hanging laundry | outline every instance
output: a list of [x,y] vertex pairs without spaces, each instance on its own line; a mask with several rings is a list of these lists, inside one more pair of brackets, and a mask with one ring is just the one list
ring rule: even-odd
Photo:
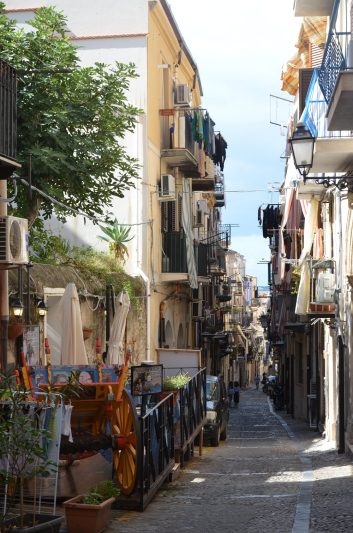
[[203,125],[203,121],[202,112],[199,110],[195,110],[193,116],[193,120],[192,124],[193,134],[194,141],[197,142],[201,143],[204,139]]
[[214,163],[219,166],[221,171],[223,171],[226,157],[227,142],[224,139],[220,133],[218,133],[215,137],[215,152],[213,158]]
[[68,438],[69,442],[73,442],[72,432],[71,425],[71,418],[73,406],[70,404],[64,406],[64,412],[62,420],[62,424],[61,431],[62,435],[70,437]]

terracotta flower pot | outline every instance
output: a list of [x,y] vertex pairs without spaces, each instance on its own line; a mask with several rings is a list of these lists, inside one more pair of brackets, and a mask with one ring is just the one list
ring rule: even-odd
[[111,520],[111,507],[115,500],[113,497],[108,499],[97,505],[81,503],[84,495],[79,495],[63,503],[65,509],[65,513],[68,532],[71,533],[76,533],[80,531],[87,533],[98,533],[102,532]]
[[21,335],[24,331],[25,325],[20,323],[19,324],[15,323],[16,324],[9,324],[8,327],[8,338],[10,339],[14,339]]

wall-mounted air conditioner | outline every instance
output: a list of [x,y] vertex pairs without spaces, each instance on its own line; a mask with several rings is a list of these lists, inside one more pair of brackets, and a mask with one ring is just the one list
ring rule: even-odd
[[161,180],[159,194],[159,199],[162,201],[167,201],[174,200],[175,198],[175,180],[174,176],[168,174],[164,174],[161,176]]
[[10,216],[0,216],[0,263],[5,264],[25,264],[29,262],[28,245],[28,221],[29,220]]
[[335,275],[331,272],[327,271],[323,271],[318,273],[316,282],[315,297],[315,301],[321,303],[334,303],[335,289]]
[[188,85],[184,84],[178,84],[175,86],[174,95],[174,105],[179,106],[190,106],[191,100],[191,94]]

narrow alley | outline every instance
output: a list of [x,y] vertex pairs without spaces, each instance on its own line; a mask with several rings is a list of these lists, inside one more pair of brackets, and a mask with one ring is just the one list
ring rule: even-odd
[[258,532],[268,528],[272,532],[292,532],[299,533],[329,531],[352,531],[353,510],[350,497],[353,489],[352,463],[348,456],[339,454],[314,432],[309,430],[305,424],[293,420],[282,411],[273,411],[272,403],[261,390],[250,389],[241,393],[240,406],[231,408],[228,437],[218,448],[206,447],[202,457],[196,456],[186,465],[177,481],[166,485],[143,513],[116,510],[108,532],[128,533],[142,530],[146,533],[156,532],[161,533],[193,530],[202,533],[218,531],[227,532]]

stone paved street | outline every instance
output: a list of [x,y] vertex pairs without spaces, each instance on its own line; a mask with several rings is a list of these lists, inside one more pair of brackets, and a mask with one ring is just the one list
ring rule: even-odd
[[186,464],[178,480],[163,487],[144,513],[116,511],[110,527],[107,531],[125,533],[140,531],[145,533],[191,531],[203,533],[218,531],[227,532],[258,532],[264,530],[282,533],[293,531],[297,533],[326,531],[333,532],[353,530],[353,507],[352,503],[353,481],[351,459],[344,455],[339,455],[316,433],[307,429],[306,425],[296,422],[282,412],[273,412],[271,404],[261,390],[242,391],[239,407],[231,407],[231,414],[228,439],[217,448],[205,447],[203,457],[195,456]]

